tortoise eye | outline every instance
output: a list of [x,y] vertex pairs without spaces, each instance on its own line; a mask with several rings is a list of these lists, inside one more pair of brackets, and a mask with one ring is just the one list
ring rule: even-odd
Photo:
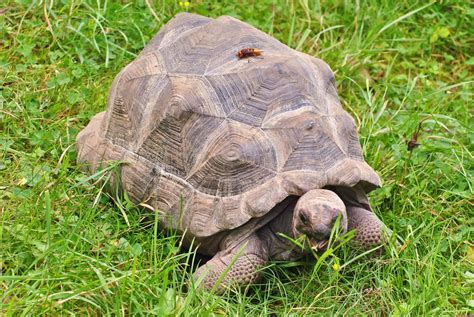
[[303,224],[307,224],[308,223],[308,219],[306,215],[304,213],[300,213],[300,219]]

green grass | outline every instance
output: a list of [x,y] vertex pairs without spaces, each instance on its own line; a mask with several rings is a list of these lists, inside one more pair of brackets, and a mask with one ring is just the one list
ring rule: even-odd
[[[10,0],[0,8],[0,242],[0,315],[127,315],[131,314],[180,315],[319,315],[465,315],[474,310],[473,179],[473,153],[474,9],[465,1],[418,2],[414,1],[278,1],[192,1],[187,10],[209,16],[231,15],[252,24],[292,47],[325,60],[335,72],[339,94],[344,107],[356,118],[366,159],[384,180],[384,186],[370,195],[376,213],[397,233],[403,245],[402,251],[392,250],[379,258],[364,257],[345,266],[355,255],[343,247],[316,266],[303,262],[271,265],[265,272],[266,280],[245,293],[229,291],[221,297],[185,288],[194,254],[179,251],[179,237],[160,232],[153,216],[139,210],[125,198],[113,201],[83,173],[77,168],[74,138],[93,114],[105,108],[108,90],[115,75],[134,57],[169,18],[183,10],[176,1],[44,1]],[[417,141],[422,144],[410,152],[405,145],[423,119]],[[340,272],[332,269],[336,261],[342,266]]]

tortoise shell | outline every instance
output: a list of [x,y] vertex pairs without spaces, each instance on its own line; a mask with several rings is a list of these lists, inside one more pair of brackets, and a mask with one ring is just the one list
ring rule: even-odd
[[[206,237],[241,226],[251,219],[264,216],[277,204],[292,195],[300,196],[309,190],[331,186],[362,186],[366,192],[379,185],[380,179],[363,158],[354,121],[341,106],[336,93],[333,74],[327,64],[320,60],[293,50],[271,37],[241,21],[225,16],[214,19],[183,13],[169,21],[143,50],[140,55],[117,75],[110,91],[107,111],[96,115],[89,124],[78,136],[78,162],[88,163],[93,171],[105,161],[122,160],[120,184],[135,202],[143,202],[161,211],[163,222],[168,226],[198,237]],[[240,59],[235,54],[243,48],[257,48],[263,51],[262,56]]]

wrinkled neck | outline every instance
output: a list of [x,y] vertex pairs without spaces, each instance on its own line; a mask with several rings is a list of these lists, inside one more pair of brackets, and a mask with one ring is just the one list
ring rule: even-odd
[[269,224],[270,229],[277,235],[282,234],[289,237],[293,239],[295,238],[294,233],[294,223],[293,216],[294,210],[294,206],[293,204],[292,208],[289,208],[282,213],[276,218],[271,222]]
[[265,226],[259,230],[259,235],[260,237],[266,245],[270,259],[275,260],[280,260],[284,261],[291,260],[295,260],[300,259],[303,253],[301,249],[289,239],[295,239],[293,218],[294,208],[297,201],[297,196],[295,200],[282,212],[278,216]]

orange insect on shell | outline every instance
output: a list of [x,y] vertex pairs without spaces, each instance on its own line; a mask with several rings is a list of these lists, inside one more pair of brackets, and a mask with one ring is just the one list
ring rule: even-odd
[[239,59],[246,58],[250,57],[261,56],[263,51],[259,49],[255,48],[244,48],[240,50],[236,54]]

